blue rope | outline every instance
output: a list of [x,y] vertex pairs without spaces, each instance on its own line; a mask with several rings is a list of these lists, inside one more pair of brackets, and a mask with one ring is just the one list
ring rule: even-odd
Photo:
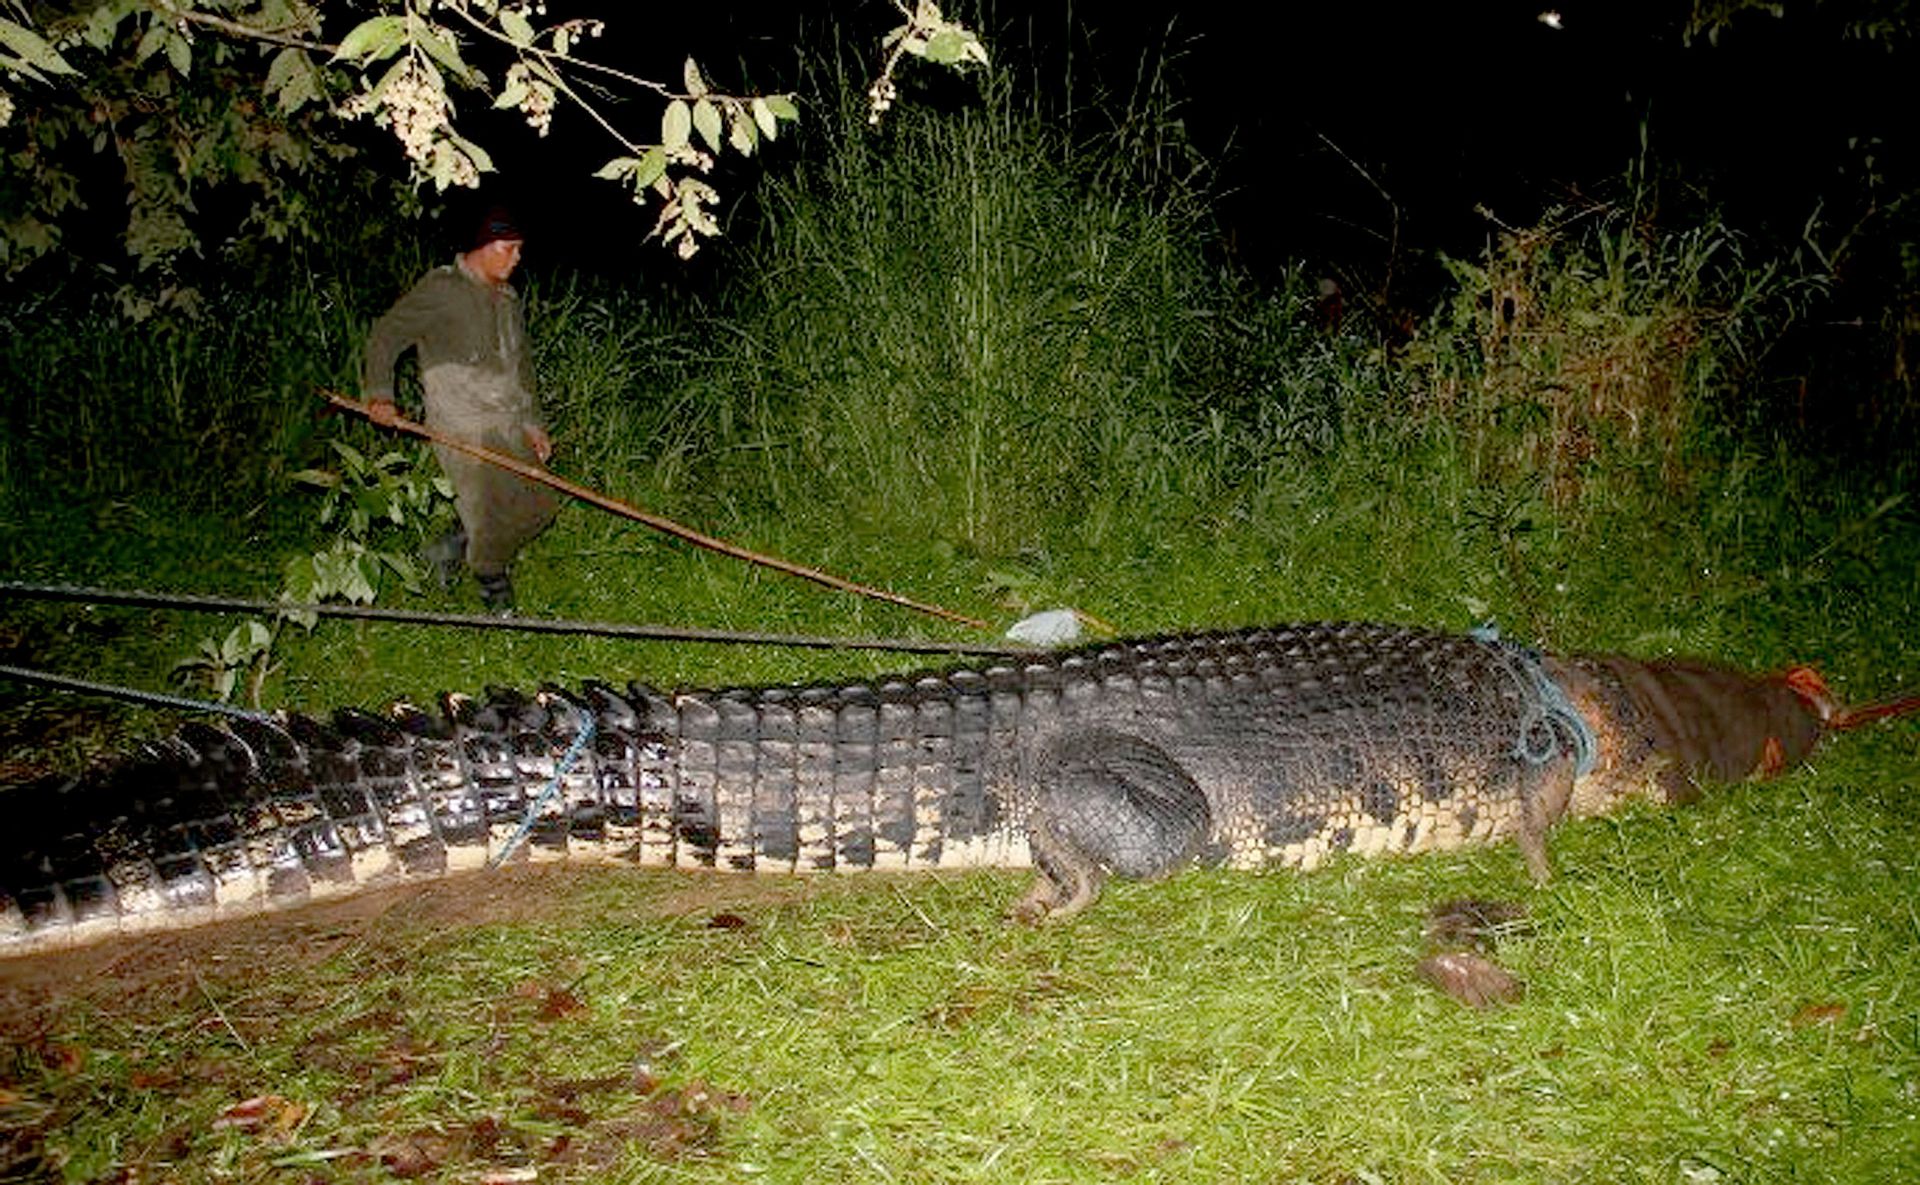
[[529,833],[546,805],[557,791],[563,778],[579,758],[596,733],[595,716],[583,709],[576,709],[583,724],[558,764],[546,787],[530,806],[517,829],[498,854],[488,862],[489,869],[496,869],[509,858]]
[[1539,713],[1525,720],[1515,744],[1514,755],[1535,765],[1543,764],[1553,756],[1553,751],[1537,754],[1528,747],[1527,739],[1536,724],[1543,723],[1570,738],[1576,759],[1576,778],[1592,771],[1597,759],[1598,739],[1592,728],[1562,687],[1547,673],[1538,652],[1501,640],[1497,626],[1490,621],[1469,630],[1470,636],[1494,648],[1512,663],[1523,682],[1536,698]]
[[1524,670],[1530,678],[1541,701],[1544,718],[1571,736],[1576,759],[1576,777],[1584,776],[1593,770],[1597,758],[1598,740],[1591,726],[1558,683],[1548,675],[1537,654],[1521,651],[1520,658]]

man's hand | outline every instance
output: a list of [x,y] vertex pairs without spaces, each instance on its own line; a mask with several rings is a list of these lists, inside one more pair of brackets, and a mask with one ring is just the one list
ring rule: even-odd
[[550,437],[543,427],[536,425],[527,425],[524,430],[526,439],[538,458],[543,464],[549,460],[554,449]]
[[390,427],[398,421],[399,415],[396,403],[389,399],[373,399],[366,402],[368,417],[377,424]]

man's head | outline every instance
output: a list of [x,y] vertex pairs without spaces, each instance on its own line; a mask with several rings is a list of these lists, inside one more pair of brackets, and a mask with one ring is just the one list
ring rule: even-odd
[[497,285],[505,283],[517,267],[523,240],[522,233],[504,208],[496,206],[488,210],[477,228],[472,247],[462,257],[468,270],[486,282]]

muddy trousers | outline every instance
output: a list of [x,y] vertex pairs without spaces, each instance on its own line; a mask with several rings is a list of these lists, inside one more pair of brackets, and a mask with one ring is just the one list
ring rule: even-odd
[[[483,584],[490,578],[504,577],[517,552],[547,527],[559,509],[560,496],[552,489],[438,443],[434,447],[441,466],[454,488],[457,511],[465,539],[465,561]],[[541,464],[517,424],[499,423],[477,432],[460,431],[460,437],[534,465]]]

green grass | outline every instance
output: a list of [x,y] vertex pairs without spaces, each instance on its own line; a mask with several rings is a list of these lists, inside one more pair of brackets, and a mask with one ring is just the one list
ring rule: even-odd
[[[397,906],[378,921],[310,927],[315,960],[238,945],[243,966],[213,961],[161,974],[149,1000],[90,986],[47,1010],[39,1037],[14,1051],[9,1088],[46,1111],[44,1148],[77,1180],[136,1164],[183,1179],[386,1179],[413,1154],[450,1177],[530,1164],[554,1180],[905,1180],[1861,1181],[1894,1179],[1920,1166],[1920,1000],[1911,956],[1920,912],[1920,819],[1911,785],[1879,771],[1911,760],[1912,731],[1890,729],[1837,746],[1816,772],[1716,796],[1695,810],[1576,825],[1556,838],[1557,881],[1533,892],[1511,849],[1337,866],[1307,877],[1193,873],[1159,885],[1119,886],[1084,920],[1035,931],[1002,921],[1017,878],[861,876],[772,881],[714,875],[599,873],[544,886],[539,918],[460,929]],[[1501,942],[1497,957],[1529,983],[1524,1001],[1488,1014],[1468,1011],[1413,978],[1427,907],[1463,893],[1525,901],[1531,929]],[[281,1097],[302,1117],[285,1133],[215,1127],[224,1110],[258,1094]]]
[[[1035,931],[1004,923],[1018,877],[756,879],[601,871],[524,874],[280,922],[154,937],[41,970],[12,964],[0,1078],[0,1154],[69,1180],[479,1180],[532,1168],[541,1180],[1877,1181],[1920,1174],[1920,835],[1913,723],[1837,738],[1809,772],[1716,794],[1695,809],[1570,826],[1553,839],[1559,879],[1535,891],[1511,849],[1339,865],[1308,877],[1199,873],[1115,889],[1084,919]],[[1815,661],[1848,701],[1908,693],[1919,672],[1920,536],[1909,471],[1820,467],[1732,408],[1764,336],[1802,295],[1712,225],[1670,233],[1617,217],[1497,247],[1406,349],[1316,326],[1303,274],[1257,285],[1211,256],[1205,193],[1150,172],[1167,147],[1135,127],[1091,146],[994,101],[952,113],[897,111],[882,139],[822,118],[791,173],[765,179],[759,226],[734,250],[728,283],[705,297],[536,274],[530,312],[562,472],[710,533],[1004,624],[1033,609],[1073,605],[1132,633],[1324,617],[1466,627],[1486,620],[1552,649],[1701,654],[1758,669]],[[323,545],[315,496],[285,484],[340,431],[368,446],[371,429],[321,422],[309,386],[344,381],[363,328],[406,279],[313,260],[302,288],[210,287],[208,320],[148,333],[20,298],[7,312],[0,534],[6,576],[271,597],[286,561]],[[547,639],[333,622],[283,635],[266,703],[311,712],[502,685],[640,679],[662,686],[839,678],[912,665],[888,656]],[[771,631],[963,637],[961,630],[710,555],[576,506],[528,550],[516,575],[526,613]],[[151,688],[224,621],[172,612],[0,604],[6,660]],[[1471,1013],[1414,978],[1427,908],[1462,894],[1525,902],[1530,924],[1495,952],[1530,988],[1518,1005]],[[67,768],[172,727],[174,716],[0,691],[7,781]],[[1567,376],[1626,373],[1588,424]],[[1491,328],[1496,291],[1530,294],[1519,336]],[[382,602],[471,612],[472,588]],[[1621,422],[1664,425],[1665,438],[1631,438]]]

